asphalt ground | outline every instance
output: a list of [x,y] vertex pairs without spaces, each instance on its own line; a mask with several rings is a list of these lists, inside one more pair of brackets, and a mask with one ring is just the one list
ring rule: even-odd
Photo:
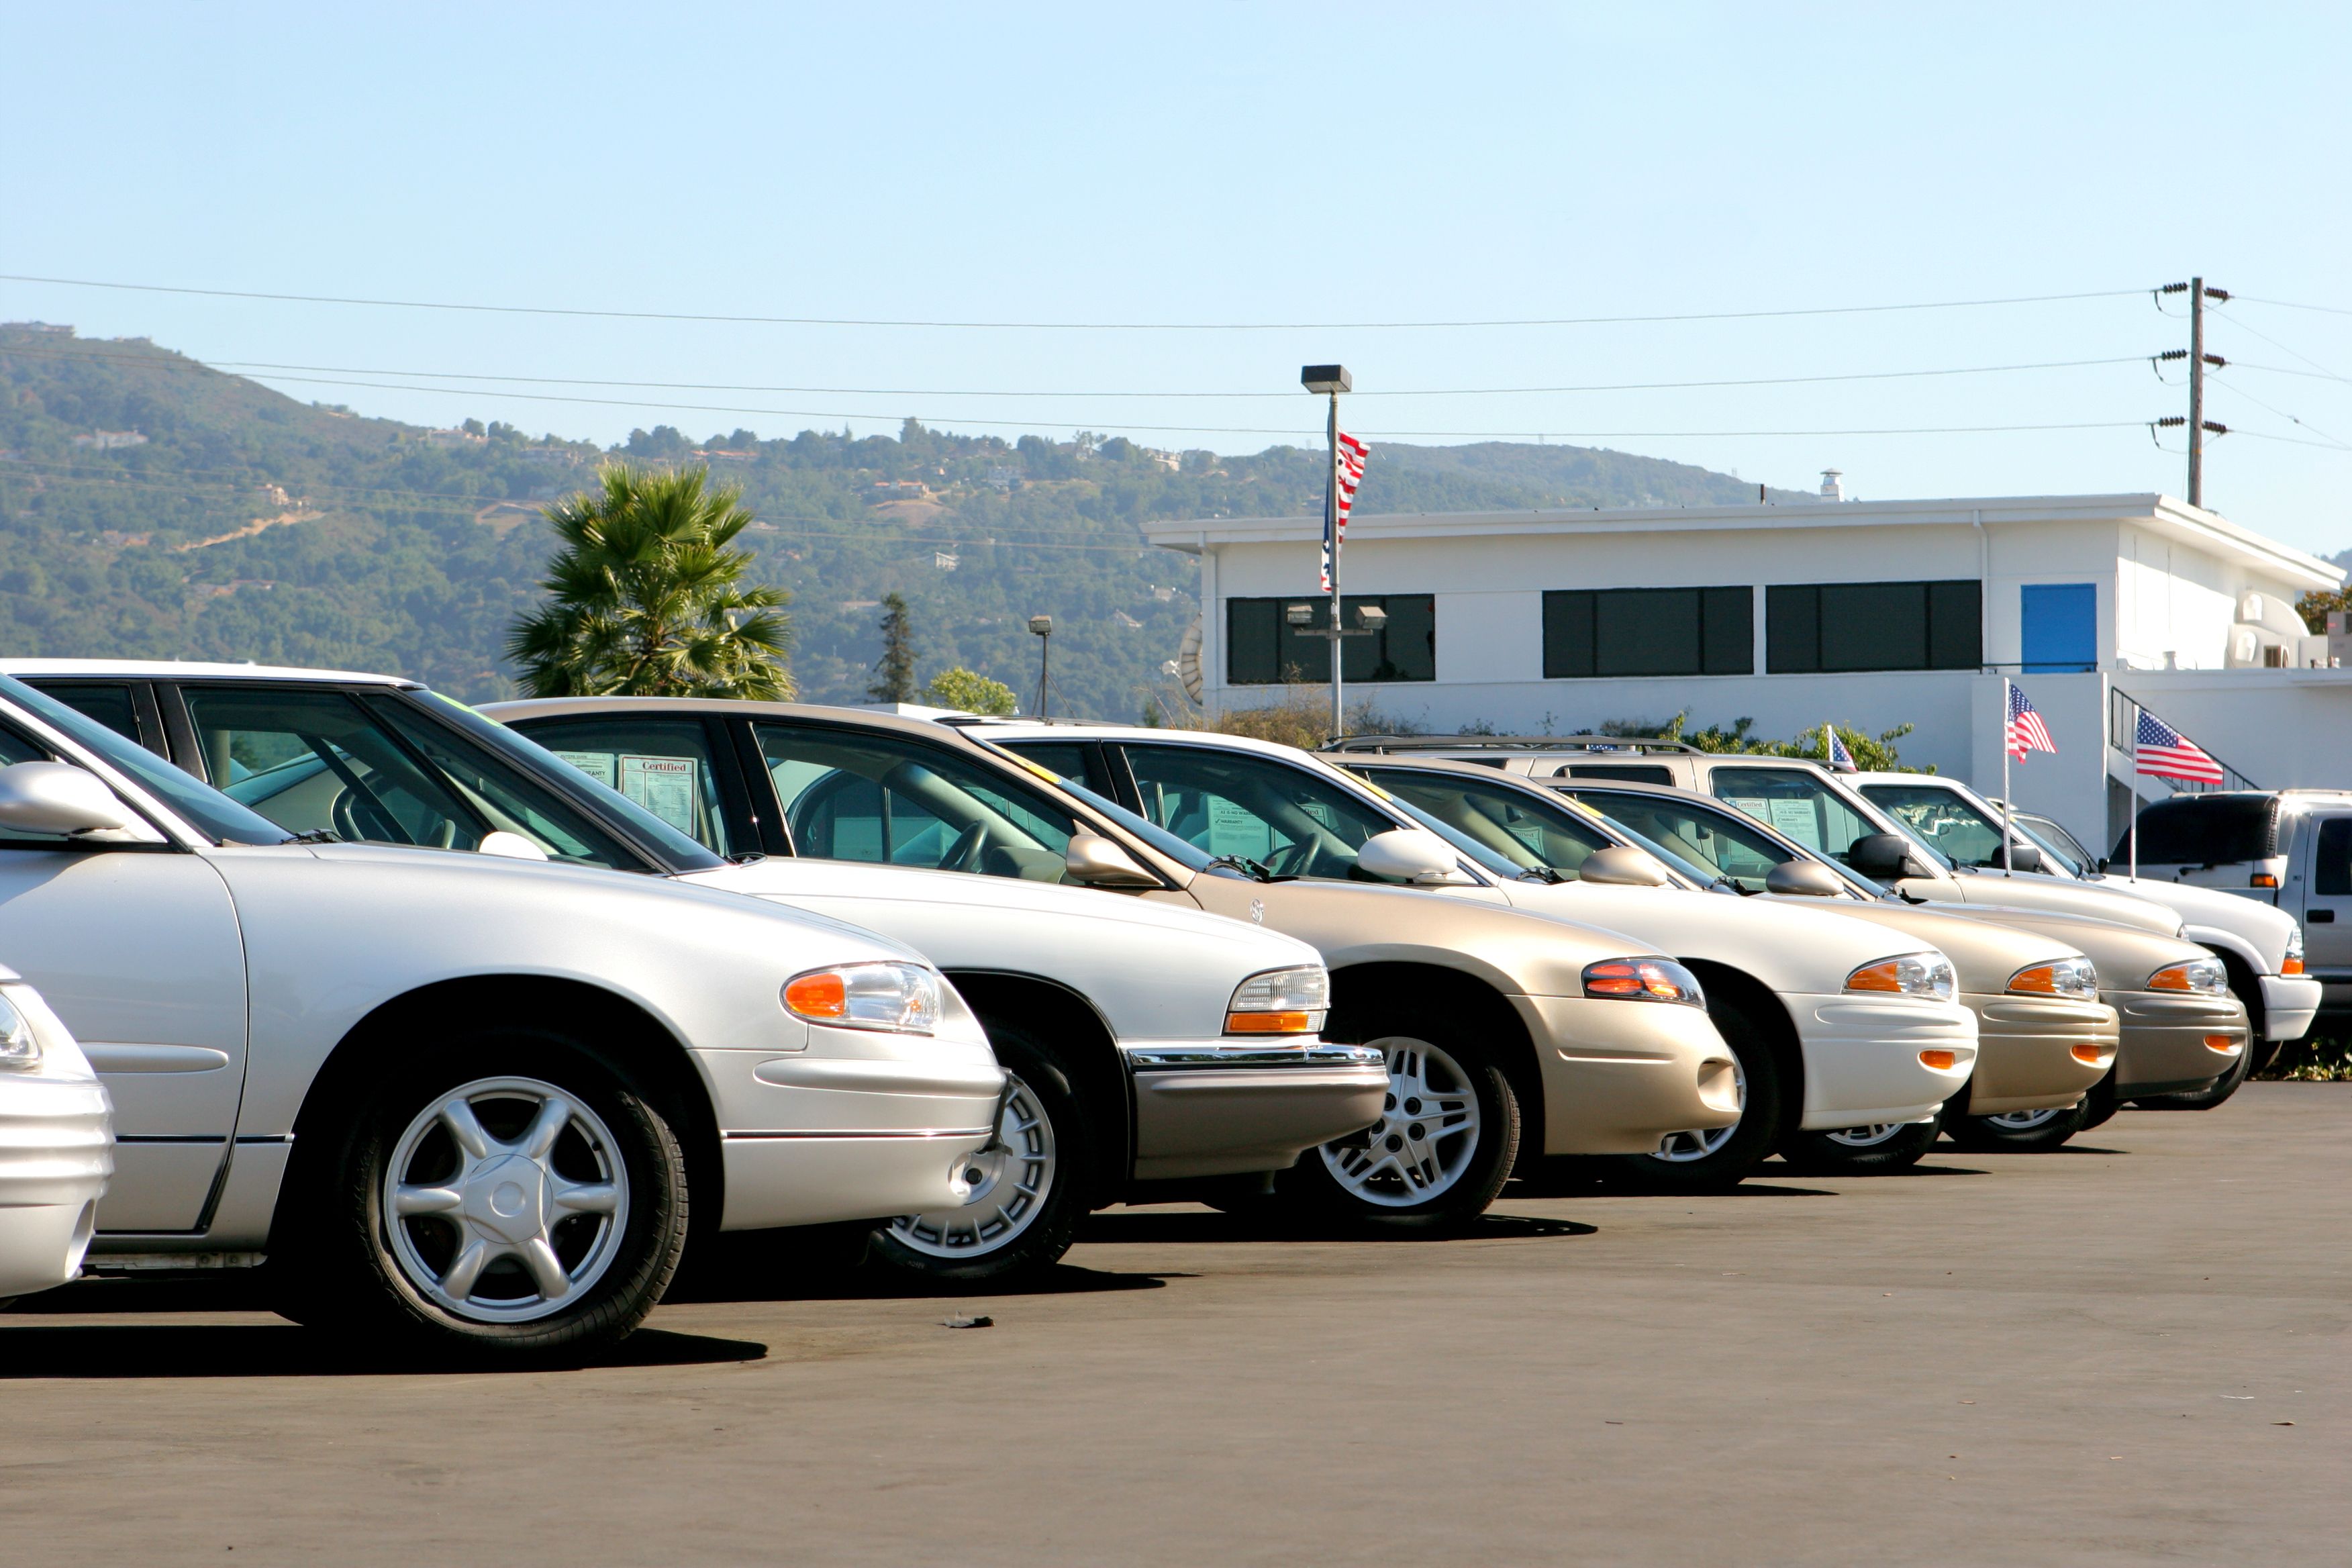
[[2056,1155],[1969,1156],[1945,1145],[1909,1176],[1828,1181],[1769,1172],[1730,1196],[1683,1199],[1512,1188],[1474,1237],[1420,1242],[1266,1240],[1213,1211],[1175,1206],[1097,1215],[1050,1291],[971,1299],[909,1295],[866,1278],[713,1279],[593,1367],[529,1374],[419,1369],[342,1352],[217,1287],[81,1284],[0,1314],[0,1558],[13,1563],[2340,1563],[2352,1557],[2352,1085],[2254,1084],[2210,1114],[2128,1112]]

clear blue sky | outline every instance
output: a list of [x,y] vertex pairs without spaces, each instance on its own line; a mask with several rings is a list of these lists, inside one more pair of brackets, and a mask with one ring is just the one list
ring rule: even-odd
[[[22,6],[0,18],[1,271],[284,292],[764,315],[1044,321],[1353,322],[1742,310],[2140,289],[2201,271],[2234,291],[2352,310],[2344,151],[2352,144],[2352,9],[2164,5],[1417,7],[1202,5],[1160,7]],[[1147,444],[1248,451],[1320,424],[1303,395],[1213,400],[1044,394],[1293,391],[1301,361],[1344,359],[1365,392],[1845,374],[2137,356],[2186,342],[2144,296],[2010,308],[1696,323],[1438,331],[992,331],[629,322],[323,307],[0,283],[0,317],[74,321],[87,336],[143,334],[210,361],[321,365],[344,382],[479,374],[903,391],[753,394],[541,387],[591,396],[809,412],[697,412],[278,381],[292,395],[436,424],[471,415],[605,440],[663,421],[690,433],[891,427],[906,413],[956,428],[1129,431]],[[1863,497],[2184,489],[2180,464],[2141,428],[1939,436],[1663,434],[2134,421],[2182,411],[2185,395],[2133,363],[1933,379],[1738,388],[1354,399],[1347,421],[1373,440],[1407,432],[1543,432],[1807,487],[1830,465]],[[2326,552],[2352,544],[2352,452],[2231,437],[2209,457],[2208,503],[2291,542]],[[2249,369],[2226,373],[2210,416],[2252,430],[2352,442],[2352,383]],[[2352,376],[2352,318],[2243,303],[2215,321],[2210,347],[2236,361]]]

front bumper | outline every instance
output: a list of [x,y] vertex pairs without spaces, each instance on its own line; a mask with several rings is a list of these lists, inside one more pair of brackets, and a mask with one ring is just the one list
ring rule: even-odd
[[0,1076],[0,1298],[54,1288],[75,1277],[94,1228],[96,1207],[113,1169],[110,1103],[106,1089],[93,1078],[12,1071]]
[[738,1230],[868,1219],[961,1206],[970,1195],[961,1175],[970,1156],[991,1142],[1004,1076],[983,1047],[899,1059],[726,1049],[698,1052],[719,1115],[726,1192],[720,1228]]
[[1307,1150],[1371,1125],[1381,1116],[1389,1082],[1383,1053],[1374,1047],[1326,1042],[1307,1037],[1295,1043],[1214,1041],[1123,1042],[1120,1047],[1135,1088],[1136,1180],[1162,1180],[1286,1170]]
[[[2133,991],[2101,994],[2120,1015],[2121,1035],[2114,1081],[2117,1098],[2127,1100],[2139,1095],[2195,1091],[2210,1086],[2229,1069],[2247,1046],[2249,1027],[2246,1011],[2235,997]],[[2232,1045],[2228,1051],[2215,1051],[2203,1043],[2207,1036],[2227,1037]]]
[[[1968,1083],[1979,1055],[1976,1016],[1963,1005],[1920,998],[1783,994],[1779,997],[1796,1024],[1804,1058],[1806,1084],[1800,1127],[1807,1131],[1832,1131],[1856,1126],[1923,1121]],[[1955,1064],[1950,1068],[1933,1068],[1921,1060],[1921,1051],[1951,1050]]]
[[2283,1043],[2298,1039],[2308,1032],[2323,1000],[2325,987],[2315,979],[2306,975],[2265,975],[2259,977],[2264,1013],[2264,1040]]
[[1728,1126],[1738,1120],[1739,1105],[1732,1053],[1703,1010],[1694,1006],[1587,997],[1514,996],[1510,997],[1537,1047],[1541,1075],[1545,1154],[1644,1153],[1654,1152],[1667,1132]]
[[[1973,994],[1961,998],[1979,1019],[1978,1063],[1966,1097],[1968,1114],[1983,1115],[2071,1106],[2105,1075],[2118,1051],[2118,1013],[2106,1004],[2052,996]],[[2079,1048],[2093,1054],[2088,1063],[2074,1054]]]

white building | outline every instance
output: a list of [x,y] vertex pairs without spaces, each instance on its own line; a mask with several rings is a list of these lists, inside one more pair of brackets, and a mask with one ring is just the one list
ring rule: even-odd
[[[1353,517],[1342,569],[1350,621],[1363,604],[1386,610],[1385,630],[1346,641],[1349,686],[1381,715],[1440,731],[1483,724],[1506,734],[1574,733],[1616,720],[1663,723],[1685,711],[1694,727],[1752,717],[1759,735],[1790,739],[1829,720],[1874,733],[1910,722],[1902,761],[1958,775],[1990,793],[2000,785],[2000,675],[2015,677],[2050,722],[2061,755],[2035,755],[2011,775],[2020,803],[2055,814],[2089,842],[2112,843],[2131,799],[2126,704],[2136,699],[2262,787],[2352,783],[2352,669],[2328,668],[2327,637],[2307,636],[2293,605],[2302,593],[2340,585],[2340,570],[2210,512],[2158,494],[1802,503]],[[1205,624],[1200,654],[1204,701],[1220,708],[1268,701],[1286,681],[1327,681],[1329,644],[1292,626],[1290,605],[1317,605],[1318,517],[1176,521],[1146,527],[1153,542],[1201,556]]]

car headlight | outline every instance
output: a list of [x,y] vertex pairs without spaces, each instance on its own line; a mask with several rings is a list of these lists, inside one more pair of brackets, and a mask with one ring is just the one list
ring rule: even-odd
[[42,1053],[28,1019],[4,995],[0,994],[0,1068],[26,1068],[39,1065]]
[[842,965],[802,973],[786,982],[782,994],[783,1007],[798,1017],[832,1026],[928,1035],[935,1032],[944,1013],[941,984],[935,971],[917,964],[882,962]]
[[2305,940],[2301,925],[2298,921],[2291,931],[2285,949],[2281,969],[2282,975],[2298,975],[2305,973]]
[[2097,994],[2097,979],[2094,963],[2086,957],[2077,956],[2024,968],[2011,977],[2006,988],[2011,994],[2045,994],[2095,1001]]
[[1307,965],[1265,972],[1244,980],[1230,999],[1224,1027],[1227,1034],[1314,1034],[1322,1027],[1329,1008],[1330,985],[1328,971],[1320,965]]
[[1705,1007],[1705,995],[1696,977],[1682,964],[1663,956],[1636,956],[1597,962],[1582,970],[1582,986],[1587,996],[1640,1001],[1678,1003]]
[[2149,976],[2146,986],[2147,990],[2216,994],[2223,994],[2227,989],[2226,971],[2219,959],[2208,957],[2168,966]]
[[1950,961],[1939,952],[1932,951],[1893,957],[1857,968],[1846,979],[1844,989],[1849,992],[1895,994],[1948,1001],[1957,994],[1957,976]]

